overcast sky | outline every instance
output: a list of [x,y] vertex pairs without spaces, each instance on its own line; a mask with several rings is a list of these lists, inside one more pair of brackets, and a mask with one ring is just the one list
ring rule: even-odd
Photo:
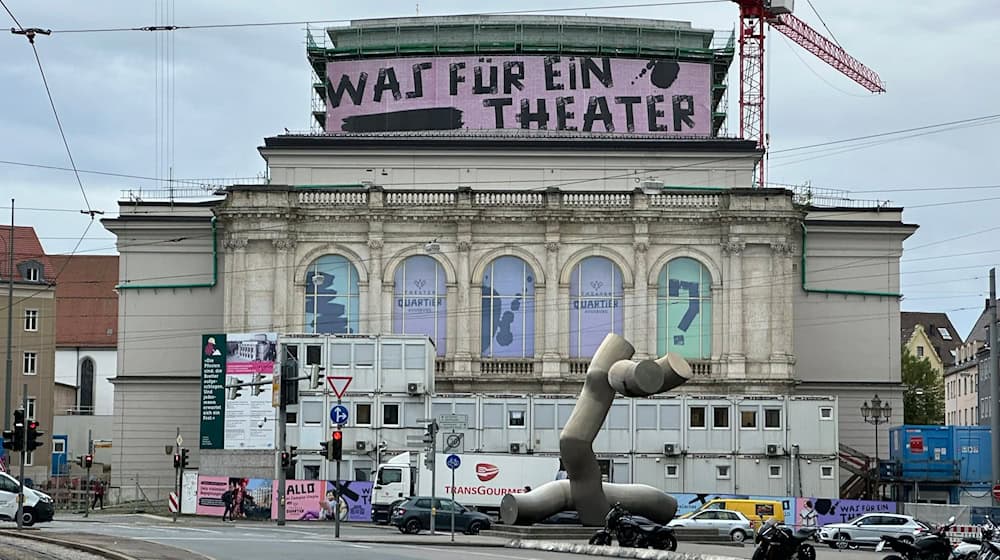
[[[175,31],[171,32],[59,33],[37,39],[38,50],[78,168],[149,177],[168,175],[167,165],[159,162],[157,55],[168,35],[172,40],[174,76],[171,161],[174,178],[251,177],[265,171],[256,149],[267,135],[309,128],[311,72],[305,58],[303,25]],[[994,0],[954,0],[944,3],[903,0],[811,0],[839,43],[881,75],[889,92],[875,97],[775,32],[768,39],[768,117],[772,151],[829,141],[1000,113],[1000,4]],[[849,151],[826,150],[771,159],[768,181],[848,190],[860,199],[887,199],[905,207],[904,220],[921,226],[906,244],[902,281],[905,310],[946,311],[964,337],[984,307],[990,267],[1000,262],[996,218],[1000,204],[1000,154],[996,140],[1000,119],[975,126],[872,145]],[[23,36],[6,35],[0,39],[0,191],[17,199],[17,225],[34,225],[48,253],[70,252],[88,226],[83,195],[72,173],[11,165],[15,162],[66,167],[68,163],[30,47]],[[614,0],[509,0],[502,2],[398,1],[360,2],[257,2],[177,0],[171,4],[177,25],[349,19],[465,13],[473,4],[481,11],[553,9],[615,4]],[[4,0],[23,26],[61,30],[154,25],[160,2],[127,0],[49,1]],[[701,28],[731,30],[738,20],[736,3],[724,2],[622,9],[585,9],[559,13],[686,20]],[[156,186],[156,181],[81,175],[90,206],[113,216],[122,189]],[[82,253],[114,253],[114,237],[95,223],[79,246]],[[797,1],[796,15],[828,35],[806,0]],[[731,74],[730,115],[737,111],[736,63]]]

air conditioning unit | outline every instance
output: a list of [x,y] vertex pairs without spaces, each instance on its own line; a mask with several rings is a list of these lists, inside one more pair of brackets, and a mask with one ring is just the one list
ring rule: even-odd
[[673,456],[678,454],[678,448],[677,444],[673,443],[665,443],[663,449],[663,454],[669,456]]
[[767,444],[766,449],[766,454],[769,456],[777,456],[781,454],[778,444]]
[[410,395],[418,395],[423,393],[423,389],[421,383],[407,383],[407,393]]
[[356,450],[359,451],[366,451],[367,446],[367,442],[365,441],[357,441],[355,445]]
[[517,454],[521,453],[522,445],[521,443],[511,443],[509,447],[511,455],[512,454]]

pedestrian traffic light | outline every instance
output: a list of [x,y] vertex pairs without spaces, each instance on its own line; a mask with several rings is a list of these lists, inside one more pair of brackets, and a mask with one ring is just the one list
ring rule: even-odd
[[289,468],[290,464],[290,454],[286,451],[282,451],[280,454],[280,461],[281,467],[285,469]]
[[14,411],[13,415],[14,419],[12,429],[3,432],[4,441],[3,445],[4,449],[15,451],[22,451],[24,448],[24,438],[25,416],[23,410],[19,409]]
[[340,461],[342,460],[343,442],[343,432],[338,430],[333,432],[331,441],[329,454],[330,456],[330,460]]
[[177,469],[181,468],[181,458],[180,454],[174,454],[173,457],[173,466],[176,470]]
[[229,400],[237,400],[241,395],[242,386],[244,382],[239,379],[235,379],[229,387]]
[[93,456],[88,454],[88,455],[84,456],[84,465],[83,465],[86,469],[90,469],[92,467],[93,463]]
[[45,432],[38,429],[40,424],[34,420],[29,420],[27,427],[27,438],[25,450],[31,452],[43,446],[45,442],[39,441],[39,438],[45,434]]
[[257,396],[264,392],[264,386],[260,383],[263,383],[263,375],[260,373],[256,373],[253,378],[252,384],[253,382],[252,392],[253,396]]
[[180,448],[180,464],[181,468],[188,468],[189,462],[189,452],[188,448]]

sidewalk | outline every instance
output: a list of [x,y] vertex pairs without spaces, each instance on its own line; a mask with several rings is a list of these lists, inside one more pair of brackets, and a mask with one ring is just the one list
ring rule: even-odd
[[501,548],[507,546],[511,541],[506,538],[491,537],[456,533],[452,543],[451,534],[447,532],[438,532],[432,535],[426,532],[415,534],[406,534],[385,532],[384,534],[365,536],[350,535],[341,537],[340,541],[352,543],[379,544],[450,546],[475,547],[494,547]]

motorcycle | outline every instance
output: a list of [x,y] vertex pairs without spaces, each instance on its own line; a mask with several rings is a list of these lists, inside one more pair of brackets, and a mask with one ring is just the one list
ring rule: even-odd
[[814,527],[804,527],[797,530],[787,526],[779,525],[775,519],[771,518],[764,523],[758,532],[756,539],[757,546],[752,556],[752,560],[789,560],[794,557],[800,560],[816,560],[816,549],[806,541],[812,540],[818,529]]
[[986,516],[986,522],[980,526],[980,538],[965,537],[954,548],[951,555],[951,560],[992,560],[993,553],[986,543],[992,541],[997,528],[992,522],[989,516]]
[[652,548],[660,550],[675,551],[677,547],[677,541],[672,528],[656,524],[644,524],[636,520],[620,503],[616,503],[606,515],[604,528],[597,531],[589,538],[589,545],[610,545],[613,538],[617,539],[619,547],[647,548]]
[[948,560],[952,553],[950,541],[946,533],[954,524],[956,517],[952,516],[946,523],[935,528],[931,533],[919,537],[912,543],[899,537],[884,535],[874,550],[881,553],[887,546],[892,550],[898,553],[885,556],[882,560]]

